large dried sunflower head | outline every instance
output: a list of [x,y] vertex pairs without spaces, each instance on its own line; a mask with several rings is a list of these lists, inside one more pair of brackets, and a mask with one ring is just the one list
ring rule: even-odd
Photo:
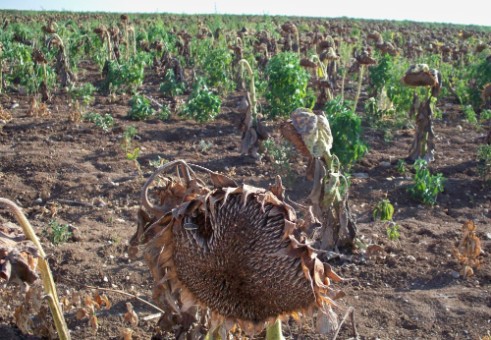
[[[140,245],[156,283],[154,298],[177,314],[200,309],[211,316],[209,328],[221,326],[227,329],[238,323],[242,329],[250,333],[258,332],[281,317],[311,312],[316,307],[326,313],[330,310],[335,293],[330,284],[330,280],[341,281],[329,265],[320,261],[304,232],[308,227],[305,222],[297,219],[294,209],[284,201],[283,187],[280,180],[268,190],[247,185],[239,185],[226,177],[211,172],[211,186],[195,178],[187,163],[180,161],[180,176],[174,176],[173,180],[184,188],[185,196],[179,195],[180,202],[173,208],[163,212],[158,219],[147,216],[147,220],[139,225],[137,235],[131,242],[132,246]],[[167,199],[171,193],[166,186],[157,193],[161,204],[163,195]],[[142,206],[156,207],[147,202]],[[148,189],[148,181],[143,191]]]

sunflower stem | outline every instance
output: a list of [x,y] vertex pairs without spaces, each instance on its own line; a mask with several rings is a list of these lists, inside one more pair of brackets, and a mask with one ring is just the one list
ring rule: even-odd
[[56,290],[56,286],[54,282],[44,250],[40,242],[31,225],[22,211],[15,203],[5,198],[0,198],[0,204],[6,206],[16,219],[22,228],[26,238],[33,242],[38,250],[40,256],[38,262],[38,269],[40,272],[45,292],[48,298],[48,302],[55,324],[58,335],[61,340],[69,340],[70,336],[69,331],[62,312]]
[[353,113],[354,112],[356,113],[357,106],[361,90],[362,82],[364,74],[365,66],[364,64],[361,64],[360,69],[358,82],[356,94],[354,101]]
[[272,325],[267,327],[266,330],[266,340],[285,340],[284,336],[282,334],[282,327],[281,322],[279,319]]
[[255,116],[257,112],[257,101],[255,87],[254,78],[254,74],[252,69],[250,65],[247,60],[243,59],[242,59],[238,62],[241,67],[241,75],[243,79],[243,70],[245,69],[249,75],[250,79],[249,87],[249,91],[251,96],[251,104],[252,112],[255,119]]
[[217,329],[213,330],[209,330],[204,339],[205,340],[227,340],[225,339],[221,339],[220,335],[218,333]]

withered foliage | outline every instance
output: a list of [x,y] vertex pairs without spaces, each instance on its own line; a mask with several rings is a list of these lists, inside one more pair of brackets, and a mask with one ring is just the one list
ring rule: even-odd
[[53,323],[48,306],[43,300],[44,293],[43,287],[38,279],[37,267],[39,255],[38,250],[32,242],[26,239],[20,228],[10,224],[0,224],[0,283],[19,283],[18,289],[13,288],[2,300],[5,306],[10,305],[14,311],[14,319],[15,323],[20,330],[27,334],[36,334],[42,336],[51,336],[55,334]]
[[0,225],[0,284],[2,281],[7,282],[11,280],[19,280],[28,284],[32,284],[39,277],[36,271],[39,254],[36,247],[32,242],[27,240],[20,229],[14,226]]
[[28,114],[33,117],[38,118],[46,118],[51,116],[51,112],[46,103],[43,102],[39,103],[35,96],[32,96],[29,103],[30,104]]
[[4,121],[7,122],[11,120],[12,119],[12,115],[9,111],[5,110],[0,104],[0,121]]
[[87,323],[95,334],[97,332],[99,325],[96,312],[103,309],[108,310],[111,308],[112,304],[106,294],[100,294],[96,290],[92,295],[89,291],[85,293],[77,290],[68,292],[61,300],[65,312],[74,312],[77,320],[83,320],[87,319]]

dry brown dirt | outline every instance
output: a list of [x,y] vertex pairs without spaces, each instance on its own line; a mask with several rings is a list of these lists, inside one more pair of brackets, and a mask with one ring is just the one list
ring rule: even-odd
[[[91,111],[112,114],[117,126],[107,134],[88,122],[73,123],[68,120],[68,97],[57,95],[49,105],[52,115],[46,118],[34,118],[28,115],[28,97],[14,95],[1,97],[1,105],[7,109],[18,103],[12,111],[13,118],[0,133],[0,195],[19,203],[40,236],[51,219],[76,227],[76,238],[54,247],[46,238],[42,238],[59,292],[62,296],[69,290],[89,291],[85,286],[112,288],[134,293],[146,300],[151,300],[152,278],[143,260],[131,261],[127,253],[128,240],[135,230],[140,191],[145,179],[155,169],[148,163],[159,156],[168,160],[183,159],[229,175],[238,181],[263,186],[274,181],[274,169],[267,159],[259,163],[239,154],[240,134],[236,126],[240,116],[234,112],[236,93],[224,105],[218,119],[206,125],[174,117],[165,122],[157,120],[134,122],[125,117],[129,109],[128,96],[121,96],[111,103],[108,97],[97,96]],[[444,192],[439,197],[436,207],[423,206],[409,197],[406,189],[410,182],[411,170],[402,176],[396,169],[397,160],[407,157],[414,130],[410,129],[395,131],[392,141],[384,142],[381,133],[367,129],[364,135],[371,151],[353,169],[353,173],[366,173],[366,178],[352,177],[350,204],[357,221],[359,235],[366,244],[380,245],[383,250],[371,258],[357,254],[343,261],[332,261],[337,272],[349,280],[338,285],[347,295],[339,302],[338,314],[342,317],[348,307],[354,307],[356,325],[360,339],[480,339],[491,332],[491,268],[489,255],[491,247],[491,191],[480,181],[476,168],[476,150],[485,133],[465,123],[457,106],[450,103],[438,103],[445,116],[435,124],[437,139],[436,161],[430,165],[433,172],[441,172],[447,179]],[[118,339],[123,328],[128,327],[123,321],[126,302],[131,301],[141,320],[134,334],[138,339],[165,338],[156,327],[157,319],[142,320],[156,311],[131,297],[107,292],[113,304],[111,310],[98,312],[99,330],[95,336],[85,320],[77,321],[73,311],[65,314],[73,339]],[[461,268],[452,255],[452,248],[462,237],[462,223],[469,219],[474,219],[483,250],[483,264],[470,279],[458,275]],[[400,226],[400,240],[388,241],[384,224],[372,221],[373,208],[386,194],[395,207],[394,219]],[[128,124],[138,128],[138,138],[132,143],[142,149],[138,161],[145,176],[140,177],[134,163],[126,159],[121,147],[122,132]],[[3,300],[0,305],[0,339],[26,339],[13,324],[12,311]],[[293,168],[293,180],[287,187],[288,195],[295,199],[303,198],[310,185],[304,178],[304,166],[299,157]],[[299,325],[291,323],[283,328],[288,339],[323,339],[312,331],[309,322]],[[343,326],[339,339],[353,337],[349,321]],[[0,223],[13,220],[5,211],[0,210]],[[14,289],[1,286],[2,300]],[[274,123],[267,126],[274,133]],[[149,93],[157,98],[158,93]]]

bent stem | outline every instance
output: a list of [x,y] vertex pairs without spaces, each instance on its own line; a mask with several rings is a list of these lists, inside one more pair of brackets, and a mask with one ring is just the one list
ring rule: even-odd
[[26,237],[31,241],[32,241],[38,250],[40,256],[38,264],[38,268],[41,274],[42,279],[45,292],[48,299],[48,303],[54,320],[56,329],[61,340],[69,340],[70,338],[69,332],[62,312],[60,306],[61,306],[57,295],[56,288],[48,263],[46,259],[46,255],[37,236],[29,222],[19,207],[11,201],[5,198],[0,198],[0,204],[5,205],[15,217],[17,221],[21,226]]
[[246,69],[250,77],[249,89],[251,100],[251,104],[252,112],[255,117],[256,112],[257,114],[256,107],[256,94],[254,80],[254,74],[252,69],[250,65],[247,60],[243,59],[239,60],[239,64],[241,68],[241,77],[243,77],[243,72],[244,68]]

